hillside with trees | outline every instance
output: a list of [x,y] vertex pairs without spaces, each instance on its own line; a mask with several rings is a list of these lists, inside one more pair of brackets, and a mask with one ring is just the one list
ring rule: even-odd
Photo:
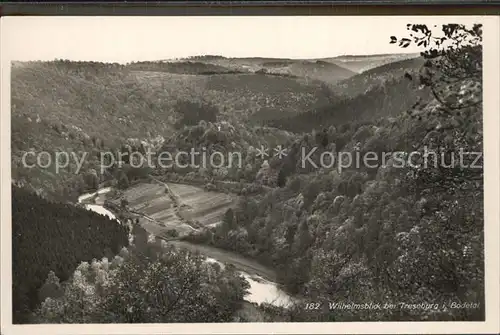
[[69,280],[63,283],[51,272],[47,278],[45,285],[51,287],[56,294],[48,295],[34,315],[34,321],[38,323],[155,323],[198,322],[227,322],[234,321],[243,304],[243,297],[247,294],[248,284],[232,267],[221,268],[218,264],[206,262],[203,257],[177,249],[161,240],[149,238],[144,229],[134,226],[134,242],[130,247],[122,249],[119,254],[112,258],[105,257],[100,260],[87,261],[80,263]]
[[[199,121],[212,122],[227,122],[238,125],[259,124],[262,120],[279,116],[296,114],[328,103],[330,92],[323,90],[321,82],[283,76],[258,73],[237,73],[233,70],[220,72],[213,65],[197,62],[184,62],[168,66],[161,62],[146,62],[123,65],[94,62],[76,62],[65,60],[58,60],[50,62],[16,62],[12,69],[11,99],[12,177],[16,184],[30,188],[43,197],[62,201],[75,200],[77,195],[85,191],[95,189],[95,185],[119,177],[100,173],[99,159],[102,152],[115,151],[131,143],[143,143],[152,149],[158,149],[165,139],[175,135],[181,124],[196,126]],[[27,152],[39,153],[46,150],[54,162],[56,152],[66,152],[79,158],[86,153],[80,173],[75,173],[78,164],[71,158],[66,167],[56,172],[54,163],[43,169],[31,169],[24,166],[22,159]],[[27,158],[27,164],[33,164],[34,155],[29,154]],[[46,164],[49,157],[45,156],[41,164]],[[205,74],[212,71],[218,74]]]
[[304,132],[308,132],[314,129],[318,131],[330,126],[343,127],[349,127],[349,123],[373,122],[382,117],[394,117],[405,111],[410,110],[418,99],[425,99],[429,95],[428,91],[421,90],[412,82],[402,75],[386,81],[383,84],[377,85],[360,94],[353,97],[338,98],[334,103],[329,105],[320,107],[297,115],[280,117],[266,122],[268,126],[299,133]]
[[70,204],[52,203],[42,199],[36,195],[23,189],[12,187],[12,257],[13,307],[14,323],[23,323],[29,320],[30,313],[44,298],[44,290],[43,285],[51,270],[62,281],[69,279],[79,264],[84,261],[90,262],[93,258],[100,259],[104,256],[111,258],[119,252],[121,248],[128,245],[128,229],[109,218]]
[[334,92],[339,95],[344,95],[348,97],[353,97],[365,93],[378,86],[384,86],[386,85],[390,87],[390,83],[409,75],[416,75],[426,60],[422,57],[417,57],[386,64],[370,69],[341,81],[336,84],[333,89]]
[[[471,320],[484,320],[484,231],[482,145],[482,78],[481,25],[470,28],[452,24],[443,26],[443,37],[436,39],[424,25],[409,25],[413,32],[422,32],[423,37],[392,39],[403,47],[411,43],[425,44],[427,50],[421,54],[427,60],[415,79],[428,93],[427,99],[418,100],[408,111],[362,124],[351,122],[306,134],[294,144],[286,161],[274,168],[282,185],[263,196],[245,198],[235,210],[228,210],[222,225],[201,234],[194,234],[188,239],[197,243],[207,243],[247,255],[278,269],[281,283],[290,291],[322,305],[318,311],[284,310],[279,314],[290,321],[318,321]],[[424,311],[401,308],[378,310],[328,310],[328,303],[333,301],[355,301],[398,304],[404,302],[413,304],[434,302],[438,304]],[[370,152],[379,154],[377,160],[371,160],[372,167],[364,166],[339,169],[339,161],[328,167],[320,166],[321,153],[333,150],[363,155]],[[321,147],[310,159],[320,167],[300,170],[298,149],[302,148]],[[450,309],[450,302],[481,302],[476,309]],[[423,166],[426,149],[434,151],[437,156]],[[479,153],[463,157],[462,165],[455,164],[461,151]],[[380,158],[383,152],[395,153],[384,162]],[[408,159],[410,151],[420,153]]]
[[331,58],[324,58],[320,60],[333,63],[350,70],[356,73],[362,73],[381,66],[392,63],[396,63],[404,60],[409,59],[415,58],[419,56],[418,54],[410,53],[399,53],[394,54],[385,54],[363,55],[347,55],[339,56]]
[[[160,152],[170,152],[173,156],[180,152],[189,152],[193,151],[198,153],[192,160],[188,157],[183,157],[180,163],[188,166],[178,166],[174,164],[169,168],[158,167],[155,172],[158,176],[169,175],[170,181],[182,176],[184,181],[197,180],[202,180],[204,184],[213,183],[217,181],[221,181],[254,183],[262,162],[258,155],[258,150],[262,145],[268,148],[287,143],[291,143],[297,138],[296,134],[267,127],[251,127],[237,123],[233,124],[227,122],[215,123],[201,121],[195,126],[184,126],[176,135],[169,138],[164,142]],[[210,156],[215,153],[214,165],[210,164]]]
[[322,59],[296,59],[274,58],[257,57],[239,58],[230,58],[219,56],[209,57],[211,56],[199,56],[182,60],[178,60],[178,62],[189,61],[196,61],[205,64],[222,68],[229,69],[233,71],[273,74],[306,79],[310,81],[314,80],[318,80],[327,84],[334,84],[340,81],[349,78],[357,73],[335,62],[326,61]]
[[239,73],[244,71],[238,70],[234,70],[218,65],[197,61],[187,60],[189,61],[153,61],[133,62],[127,65],[128,70],[143,71],[164,72],[181,74],[202,75],[208,75],[230,73]]

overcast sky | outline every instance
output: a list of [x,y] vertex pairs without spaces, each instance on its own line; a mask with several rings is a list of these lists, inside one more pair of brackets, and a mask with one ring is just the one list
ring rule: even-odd
[[342,17],[338,16],[262,17],[229,17],[12,17],[2,18],[2,47],[6,47],[10,60],[52,60],[56,58],[63,59],[120,62],[166,59],[206,54],[239,57],[252,56],[290,58],[319,58],[350,54],[356,55],[407,52],[418,52],[419,49],[402,49],[388,43],[390,35],[405,35],[407,23],[426,23],[430,25],[448,23],[475,23],[482,20],[477,17]]

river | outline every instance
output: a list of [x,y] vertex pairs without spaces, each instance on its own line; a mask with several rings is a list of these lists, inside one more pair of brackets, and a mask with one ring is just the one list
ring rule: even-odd
[[[183,241],[171,241],[171,243],[181,248],[185,248],[194,251],[198,251],[205,256],[208,262],[216,262],[223,266],[228,263],[233,265],[238,269],[241,274],[250,284],[249,292],[245,299],[250,302],[259,303],[267,303],[283,307],[289,306],[293,300],[289,295],[279,288],[277,284],[271,280],[275,277],[274,271],[259,264],[240,255],[220,249],[203,245],[197,245]],[[103,206],[105,194],[112,190],[109,186],[98,190],[97,192],[83,194],[78,198],[78,202],[84,205],[87,210],[91,210],[102,215],[106,215],[112,219],[116,219],[116,215]],[[85,203],[85,201],[94,197],[96,202],[92,204]]]
[[[108,216],[110,219],[120,221],[116,219],[116,215],[109,210],[103,206],[104,201],[103,201],[101,196],[111,191],[112,190],[111,186],[97,190],[99,191],[92,193],[86,193],[78,197],[78,202],[84,205],[86,209],[91,210],[99,214]],[[95,198],[94,204],[83,203],[87,200],[94,197]]]

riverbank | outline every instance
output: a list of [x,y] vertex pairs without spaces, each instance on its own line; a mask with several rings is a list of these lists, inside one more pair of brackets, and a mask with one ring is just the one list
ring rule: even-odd
[[206,256],[217,260],[223,263],[233,264],[238,269],[244,271],[249,274],[259,276],[269,281],[275,282],[277,277],[275,271],[245,257],[232,252],[201,244],[195,244],[185,241],[178,240],[168,242],[178,247],[187,249],[193,252],[198,252]]

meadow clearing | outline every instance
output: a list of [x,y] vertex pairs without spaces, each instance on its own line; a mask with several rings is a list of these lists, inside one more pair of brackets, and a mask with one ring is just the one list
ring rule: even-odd
[[[125,190],[121,198],[126,200],[131,211],[142,214],[140,220],[140,224],[149,232],[158,236],[165,236],[170,230],[175,229],[180,235],[184,235],[203,227],[216,225],[221,221],[222,217],[227,209],[235,205],[236,199],[235,195],[230,195],[223,193],[206,191],[199,187],[189,185],[169,183],[170,194],[167,191],[165,185],[158,183],[142,183],[133,186]],[[116,204],[122,199],[115,199]]]

